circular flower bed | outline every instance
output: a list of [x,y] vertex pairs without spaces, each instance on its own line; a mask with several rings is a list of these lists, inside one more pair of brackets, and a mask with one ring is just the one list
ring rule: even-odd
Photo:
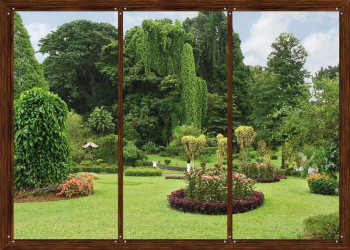
[[[184,212],[196,213],[216,215],[227,214],[227,202],[225,201],[217,202],[213,201],[209,202],[207,201],[189,200],[185,198],[185,189],[181,189],[171,193],[168,198],[169,204],[170,207]],[[242,200],[234,200],[232,205],[232,209],[233,213],[243,213],[254,209],[259,207],[263,204],[264,200],[264,196],[262,192],[253,191],[253,196]]]
[[[227,214],[227,182],[228,178],[226,170],[221,168],[211,168],[205,169],[203,165],[201,169],[185,173],[185,178],[188,184],[186,188],[174,192],[168,197],[169,205],[170,207],[181,211],[194,213],[213,214]],[[262,205],[264,200],[264,195],[261,193],[254,190],[255,182],[251,179],[240,173],[232,173],[232,183],[233,213],[241,213],[249,211]]]

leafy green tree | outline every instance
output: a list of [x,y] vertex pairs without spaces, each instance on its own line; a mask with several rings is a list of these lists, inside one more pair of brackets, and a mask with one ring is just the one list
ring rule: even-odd
[[118,136],[114,134],[110,134],[102,138],[99,149],[99,151],[104,162],[111,164],[117,164],[118,162]]
[[321,80],[323,78],[328,78],[333,79],[339,76],[339,65],[337,66],[329,66],[326,68],[321,67],[321,69],[316,73],[315,78],[318,78],[316,79]]
[[[187,18],[183,23],[184,28],[193,38],[191,44],[193,48],[193,52],[195,61],[197,75],[207,82],[208,93],[223,95],[222,94],[227,92],[227,18],[223,12],[203,11],[205,12],[199,12],[197,17],[191,18]],[[233,33],[233,93],[237,112],[242,115],[234,119],[239,123],[246,123],[249,112],[249,102],[247,98],[247,81],[250,75],[249,68],[243,62],[244,58],[240,47],[241,43],[240,37],[237,33]]]
[[172,140],[170,144],[170,146],[180,146],[182,145],[181,138],[185,136],[192,136],[196,137],[200,135],[202,132],[201,130],[196,127],[192,125],[184,125],[176,127],[175,127],[173,131],[172,132]]
[[[246,162],[248,158],[248,149],[254,140],[256,136],[256,132],[255,132],[253,127],[249,126],[241,126],[235,129],[235,133],[237,140],[238,144],[239,143],[242,159],[243,162]],[[222,139],[222,135],[221,137],[218,137],[218,144],[221,139]]]
[[183,124],[191,125],[192,124],[197,127],[201,128],[206,114],[207,104],[207,89],[206,82],[200,78],[196,76],[194,61],[193,53],[191,45],[185,44],[182,52],[181,59],[181,72],[180,77],[182,85],[181,95],[181,99],[183,116]]
[[14,181],[15,189],[27,189],[43,187],[47,185],[61,183],[67,176],[70,172],[70,160],[71,150],[69,146],[67,131],[67,115],[68,111],[67,106],[57,95],[38,88],[32,89],[21,93],[20,98],[15,101],[14,108]]
[[306,50],[301,44],[299,40],[291,33],[281,33],[272,46],[273,51],[269,55],[267,63],[269,71],[275,74],[280,82],[281,93],[279,94],[283,96],[284,106],[296,106],[300,100],[300,98],[305,97],[304,93],[308,90],[304,80],[308,75],[308,73],[304,66],[308,55]]
[[137,92],[132,94],[126,95],[123,109],[124,111],[124,122],[125,126],[135,129],[140,138],[139,141],[144,142],[150,140],[158,144],[163,144],[162,129],[164,125],[161,118],[159,115],[160,99],[149,93],[148,94],[144,93]]
[[35,87],[39,87],[47,91],[49,88],[48,84],[44,77],[43,71],[41,66],[36,59],[34,55],[35,53],[30,41],[30,38],[27,31],[24,26],[22,20],[20,16],[17,12],[14,12],[14,65],[13,73],[14,75],[14,99],[18,99],[22,91],[25,91]]
[[68,107],[73,109],[80,114],[90,112],[97,106],[110,106],[116,99],[117,94],[115,75],[111,75],[110,68],[111,63],[106,58],[105,64],[101,66],[101,57],[105,58],[107,53],[111,52],[109,45],[114,45],[117,38],[118,32],[116,28],[110,24],[102,23],[96,23],[85,20],[76,20],[62,25],[55,31],[50,33],[44,38],[40,40],[40,48],[39,52],[49,54],[43,63],[44,67],[44,74],[50,85],[50,89],[56,93],[67,103]]
[[106,110],[104,106],[100,107],[95,107],[95,108],[88,118],[88,122],[90,127],[93,132],[99,135],[105,135],[106,133],[113,132],[115,125],[112,120],[112,116],[110,112]]
[[[298,108],[288,109],[282,124],[282,132],[286,135],[286,139],[296,151],[306,152],[309,157],[317,150],[322,150],[328,154],[325,158],[332,157],[333,152],[339,150],[339,78],[337,77],[333,79],[327,78],[318,79],[314,78],[312,85],[312,98],[308,101],[303,102]],[[330,162],[337,163],[339,155]],[[307,153],[308,151],[312,153]]]
[[275,148],[282,144],[282,138],[280,134],[280,128],[283,112],[281,112],[283,102],[283,98],[280,94],[280,82],[277,76],[259,67],[251,68],[252,77],[248,84],[249,88],[248,97],[250,101],[251,109],[250,107],[251,112],[249,116],[250,123],[257,131],[257,138],[258,140],[262,139],[268,143],[267,148]]
[[200,154],[204,148],[204,147],[206,143],[206,139],[204,135],[200,135],[198,138],[191,136],[185,136],[181,138],[181,140],[187,156],[190,160],[191,166],[194,172],[195,169],[194,166],[194,162],[195,160]]
[[67,118],[67,126],[68,138],[71,143],[72,151],[72,158],[74,162],[80,163],[82,159],[83,160],[85,153],[82,147],[84,145],[85,141],[85,136],[84,138],[85,131],[83,127],[83,121],[82,116],[78,114],[73,110],[72,110],[68,113]]

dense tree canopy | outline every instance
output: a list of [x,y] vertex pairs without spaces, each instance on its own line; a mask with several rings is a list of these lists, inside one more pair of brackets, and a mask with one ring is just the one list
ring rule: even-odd
[[47,91],[49,88],[47,81],[45,80],[42,68],[34,56],[35,52],[31,44],[29,35],[22,22],[20,15],[16,12],[14,12],[14,67],[13,71],[14,77],[14,99],[17,99],[20,95],[22,91],[28,90],[35,87],[39,87]]
[[304,95],[307,89],[307,85],[305,83],[305,77],[308,76],[308,73],[304,66],[308,55],[306,49],[301,45],[299,40],[291,33],[282,33],[276,40],[272,45],[273,50],[269,56],[267,62],[268,68],[272,73],[276,74],[280,82],[280,88],[281,92],[280,95],[283,95],[283,99],[285,105],[296,106],[300,100]]
[[102,23],[96,23],[85,20],[78,20],[64,24],[55,31],[50,33],[44,38],[40,40],[40,52],[49,54],[43,63],[45,76],[50,84],[50,89],[59,95],[67,104],[69,108],[73,108],[76,112],[80,113],[91,112],[95,106],[110,106],[116,99],[116,82],[113,82],[115,76],[111,78],[111,72],[106,76],[107,69],[99,64],[101,61],[101,54],[104,55],[108,49],[103,47],[109,45],[114,41],[114,46],[118,33],[116,28],[110,24]]

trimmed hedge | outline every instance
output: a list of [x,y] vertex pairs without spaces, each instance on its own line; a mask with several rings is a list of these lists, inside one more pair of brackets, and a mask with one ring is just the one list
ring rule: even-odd
[[262,178],[255,179],[256,182],[261,183],[267,183],[278,182],[282,179],[287,179],[287,177],[279,177],[275,176],[275,177],[267,179],[260,179]]
[[166,176],[165,179],[187,179],[183,176]]
[[[195,213],[206,214],[214,215],[227,214],[227,201],[217,202],[210,202],[193,200],[189,200],[184,198],[185,194],[185,189],[181,189],[171,193],[168,197],[168,201],[171,208],[179,210],[183,212]],[[232,210],[233,214],[238,213],[243,213],[255,209],[259,207],[263,204],[264,200],[264,195],[260,192],[254,191],[254,196],[244,200],[234,200],[232,206]]]
[[124,175],[127,176],[161,176],[162,174],[162,170],[158,168],[150,167],[152,168],[146,167],[131,167],[133,168],[129,168],[125,170],[124,171]]

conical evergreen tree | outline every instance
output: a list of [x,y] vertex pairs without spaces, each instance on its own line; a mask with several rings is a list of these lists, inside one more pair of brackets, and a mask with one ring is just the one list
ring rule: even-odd
[[28,90],[34,87],[39,87],[45,90],[49,90],[48,84],[44,77],[42,67],[36,59],[34,55],[35,53],[30,41],[30,38],[27,31],[24,26],[21,18],[19,14],[15,12],[14,17],[14,99],[17,99],[20,95],[22,91]]

